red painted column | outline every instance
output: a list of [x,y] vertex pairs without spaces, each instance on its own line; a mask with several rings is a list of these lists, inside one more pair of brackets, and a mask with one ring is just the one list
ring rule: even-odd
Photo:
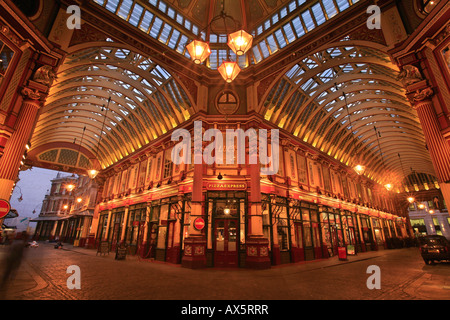
[[13,186],[18,174],[21,160],[26,148],[26,145],[30,138],[37,118],[38,111],[42,104],[43,103],[39,100],[41,97],[40,93],[29,88],[24,88],[22,94],[25,98],[22,104],[13,132],[5,145],[3,156],[0,159],[0,199],[4,199],[9,200]]
[[442,193],[446,203],[450,205],[450,144],[446,140],[442,134],[436,112],[432,101],[433,91],[431,88],[426,87],[421,89],[418,89],[411,99],[414,107],[417,111],[427,145],[429,151]]
[[[191,207],[191,220],[189,228],[189,234],[184,241],[184,252],[181,263],[183,267],[191,268],[194,269],[206,267],[206,237],[205,233],[206,227],[202,230],[197,230],[194,226],[195,218],[202,218],[206,221],[203,205],[203,144],[201,140],[198,144],[194,140],[194,170],[192,194]],[[201,126],[194,126],[194,134],[201,138],[203,134]]]
[[264,237],[263,232],[262,210],[261,203],[261,187],[260,163],[248,165],[250,173],[250,189],[249,200],[250,208],[248,224],[248,234],[246,240],[246,262],[245,264],[247,268],[260,269],[270,268],[271,264],[268,247],[269,245],[268,239]]

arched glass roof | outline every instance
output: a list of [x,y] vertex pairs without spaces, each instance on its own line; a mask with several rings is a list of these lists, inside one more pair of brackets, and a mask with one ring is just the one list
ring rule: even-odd
[[51,142],[72,142],[75,150],[80,143],[99,159],[102,168],[111,165],[147,144],[189,118],[193,112],[193,106],[188,96],[180,84],[167,70],[141,54],[123,46],[110,42],[97,47],[86,46],[69,54],[60,68],[57,82],[51,87],[47,101],[43,108],[32,139],[33,148]]
[[[290,64],[273,81],[269,88],[259,99],[258,111],[263,117],[329,156],[344,164],[353,166],[360,157],[367,169],[366,176],[380,183],[389,175],[390,182],[401,181],[403,176],[403,166],[430,175],[434,172],[417,115],[408,102],[402,84],[397,80],[398,70],[386,53],[386,47],[378,43],[359,40],[349,36],[314,49],[294,62],[292,56],[286,59]],[[33,148],[56,143],[70,143],[76,151],[80,144],[91,153],[89,161],[96,157],[103,168],[109,167],[190,118],[197,110],[194,101],[175,75],[131,46],[109,40],[105,41],[74,45],[59,69],[57,81],[52,86],[36,127],[32,141]],[[254,65],[241,73],[264,75],[269,63],[259,63],[264,60],[277,59],[275,53],[301,47],[292,43],[323,29],[325,24],[347,10],[366,10],[359,0],[279,0],[269,11],[268,0],[238,1],[242,20],[248,19],[250,3],[264,8],[259,18],[251,20],[249,30],[254,35],[253,48],[238,60],[242,68]],[[133,26],[140,35],[148,35],[149,44],[162,43],[171,53],[167,56],[189,60],[185,46],[192,38],[207,36],[202,31],[206,23],[193,18],[203,15],[207,18],[217,14],[219,0],[207,1],[175,1],[168,3],[163,0],[92,0],[92,5],[115,23]],[[226,36],[212,33],[209,37],[212,53],[203,67],[215,69],[227,55]],[[59,148],[53,145],[49,149]]]
[[388,56],[372,44],[360,41],[345,40],[325,46],[290,66],[265,96],[260,106],[260,112],[268,120],[272,122],[344,164],[354,167],[359,160],[367,167],[366,176],[382,184],[389,177],[390,182],[401,181],[403,174],[403,164],[407,168],[411,167],[420,172],[434,174],[429,155],[426,151],[425,142],[417,115],[406,98],[404,90],[397,79],[398,68],[391,63]]

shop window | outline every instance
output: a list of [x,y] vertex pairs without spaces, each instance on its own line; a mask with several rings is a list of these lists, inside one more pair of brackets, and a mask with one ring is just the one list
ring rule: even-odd
[[108,219],[108,211],[104,211],[100,213],[98,226],[97,239],[102,240],[106,234]]
[[263,195],[262,200],[262,211],[263,227],[263,231],[264,237],[268,239],[269,241],[269,248],[270,250],[271,242],[271,238],[270,229],[271,225],[270,220],[269,205],[270,199],[268,195]]
[[191,196],[189,195],[185,200],[184,206],[184,210],[183,229],[182,239],[181,241],[183,251],[184,249],[184,240],[189,234],[189,229],[191,222]]
[[287,216],[287,208],[284,206],[280,206],[280,211],[278,217],[277,225],[278,243],[281,251],[285,251],[290,249],[289,242],[289,232],[288,228],[289,228]]
[[158,235],[157,248],[160,249],[165,249],[166,245],[167,222],[168,218],[168,216],[169,204],[165,204],[161,206],[160,211],[160,224],[158,230]]
[[139,235],[142,235],[142,230],[143,222],[145,222],[146,214],[146,206],[147,205],[143,204],[138,205],[130,206],[129,211],[125,241],[129,244],[134,246],[138,244]]

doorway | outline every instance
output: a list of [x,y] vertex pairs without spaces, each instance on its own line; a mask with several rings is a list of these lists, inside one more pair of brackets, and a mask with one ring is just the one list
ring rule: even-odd
[[217,267],[241,267],[245,265],[245,245],[246,223],[246,193],[242,191],[209,191],[207,195],[208,199],[207,204],[207,265]]
[[218,267],[238,267],[238,261],[238,219],[216,219],[214,228],[215,244],[214,261],[214,265]]

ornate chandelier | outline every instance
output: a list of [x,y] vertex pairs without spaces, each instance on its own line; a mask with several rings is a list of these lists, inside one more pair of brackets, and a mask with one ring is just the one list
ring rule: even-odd
[[[245,30],[241,29],[231,33],[227,35],[228,39],[227,46],[238,56],[244,55],[252,46],[253,36],[248,33]],[[209,56],[211,52],[208,42],[197,39],[190,42],[186,47],[193,62],[197,64],[203,63]],[[222,62],[218,69],[219,72],[225,81],[229,83],[235,79],[241,70],[237,62],[230,59],[227,52],[227,59]],[[225,13],[224,4],[222,0],[222,10],[220,14],[211,19],[211,20],[204,30],[209,28],[211,31],[213,23],[222,18],[226,30],[227,28],[227,19],[232,21],[236,30],[237,23],[235,19]]]

